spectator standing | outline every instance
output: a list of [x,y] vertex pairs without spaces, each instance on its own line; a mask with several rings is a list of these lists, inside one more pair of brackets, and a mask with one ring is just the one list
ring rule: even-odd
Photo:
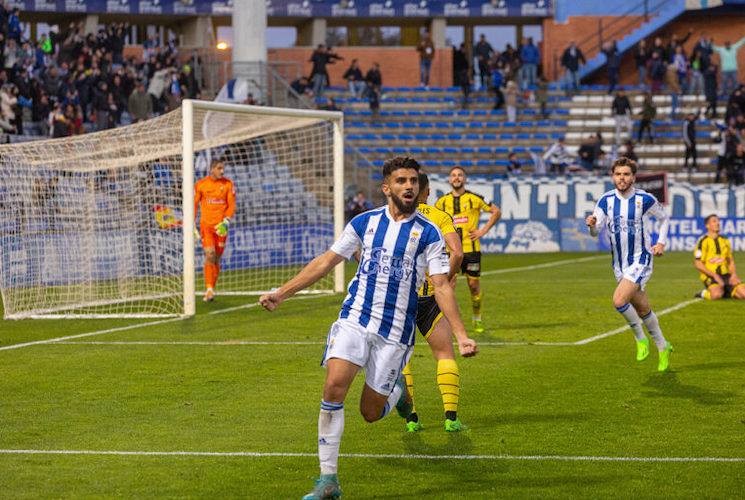
[[425,31],[417,47],[420,58],[420,82],[423,87],[429,88],[431,66],[435,55],[435,47],[430,35],[429,31]]
[[353,97],[361,97],[365,90],[366,86],[361,69],[359,67],[357,59],[353,59],[349,67],[344,74],[343,77],[348,83],[349,90]]
[[681,91],[678,80],[677,68],[674,63],[669,63],[666,68],[665,77],[665,83],[671,98],[671,113],[670,118],[674,120],[677,112],[679,96]]
[[517,114],[518,98],[519,90],[517,85],[513,79],[507,82],[505,93],[505,101],[507,114],[509,122],[515,122],[517,118]]
[[717,66],[710,63],[703,73],[704,81],[704,91],[707,101],[706,116],[711,119],[717,119],[717,113],[718,88],[717,77]]
[[153,114],[153,107],[151,99],[145,88],[144,82],[140,80],[137,83],[136,89],[131,94],[128,99],[128,111],[132,119],[132,122],[135,123],[146,120]]
[[650,144],[654,144],[654,137],[653,122],[656,117],[657,110],[653,100],[652,94],[650,92],[646,92],[644,98],[642,106],[641,119],[638,132],[637,142],[641,143],[644,131],[646,130]]
[[628,98],[625,94],[623,90],[619,90],[611,105],[612,112],[615,122],[615,143],[618,145],[621,141],[621,128],[623,127],[630,136],[633,132],[633,123],[631,117],[633,112]]
[[618,83],[621,60],[620,54],[615,41],[610,42],[606,42],[603,47],[602,50],[606,57],[606,61],[609,84],[608,94],[612,94],[615,88]]
[[485,35],[481,33],[479,40],[473,49],[474,55],[477,61],[479,71],[481,88],[483,89],[487,89],[490,82],[491,71],[489,65],[493,55],[494,55],[494,51],[492,47],[486,39]]
[[745,44],[745,36],[734,44],[729,41],[725,42],[724,46],[712,45],[713,50],[717,52],[720,58],[722,92],[728,94],[733,91],[737,84],[738,72],[737,53],[741,47]]
[[685,151],[684,168],[688,168],[689,159],[692,159],[692,170],[697,170],[697,157],[696,134],[696,121],[701,113],[694,115],[693,113],[689,113],[686,117],[683,123],[683,139],[685,146]]
[[536,84],[537,76],[537,69],[540,62],[540,53],[538,48],[533,43],[532,37],[528,37],[520,48],[519,54],[522,65],[520,69],[521,75],[521,88],[524,90]]
[[312,65],[310,82],[312,82],[314,95],[317,97],[322,97],[324,89],[328,85],[329,79],[327,69],[327,64],[333,64],[337,60],[342,60],[342,57],[334,53],[330,47],[328,48],[323,44],[319,44],[317,48],[311,56],[310,61]]
[[675,65],[678,78],[678,82],[681,89],[681,93],[686,94],[688,93],[688,63],[682,46],[678,45],[675,49],[675,53],[673,57],[673,64]]
[[566,88],[567,90],[571,88],[571,92],[576,92],[579,88],[579,81],[578,72],[580,64],[585,64],[586,62],[585,57],[574,41],[572,41],[569,46],[563,52],[561,60],[561,65],[565,68]]
[[379,63],[374,62],[372,68],[368,70],[365,76],[365,80],[367,87],[367,93],[375,91],[378,95],[379,100],[382,89],[382,75]]
[[539,77],[536,85],[535,98],[536,102],[539,106],[541,115],[543,119],[547,119],[549,115],[547,110],[548,96],[548,83],[545,78],[542,76]]
[[647,67],[647,63],[650,58],[650,52],[645,39],[642,39],[636,47],[634,51],[634,58],[638,76],[638,81],[640,86],[646,87],[647,83],[646,81],[647,73],[646,69]]
[[462,106],[463,110],[467,108],[471,85],[470,74],[470,67],[466,53],[465,44],[462,43],[458,49],[454,51],[453,62],[455,81],[456,86],[461,87],[463,95]]

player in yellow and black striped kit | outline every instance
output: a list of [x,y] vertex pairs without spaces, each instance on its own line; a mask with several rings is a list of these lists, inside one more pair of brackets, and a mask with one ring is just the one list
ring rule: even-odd
[[[419,291],[416,325],[418,329],[428,342],[437,363],[437,382],[442,398],[445,414],[445,431],[450,432],[460,431],[462,426],[457,416],[460,388],[458,366],[455,359],[452,341],[453,332],[447,320],[443,316],[435,299],[433,286],[428,276]],[[460,240],[449,215],[436,208],[426,204],[429,193],[429,182],[426,174],[419,173],[419,182],[418,211],[438,226],[448,247],[450,270],[448,276],[450,284],[457,273],[463,256]],[[416,432],[422,428],[415,407],[407,419],[407,431]],[[413,399],[413,377],[408,363],[403,372],[409,391]],[[466,337],[457,339],[459,346],[474,342]]]
[[709,215],[705,220],[705,225],[708,233],[699,238],[694,253],[694,266],[700,273],[700,278],[704,285],[705,289],[696,295],[707,300],[716,300],[722,298],[732,298],[745,300],[745,286],[736,274],[736,268],[729,241],[720,235],[720,219],[715,215]]
[[[476,333],[482,333],[484,329],[481,317],[481,306],[483,298],[480,287],[481,261],[480,238],[486,234],[499,219],[501,215],[500,209],[492,203],[485,201],[482,196],[466,190],[465,186],[466,180],[465,171],[458,166],[450,170],[449,181],[452,191],[438,199],[434,206],[450,215],[461,238],[464,256],[461,266],[461,270],[467,278],[471,296],[473,313],[472,320],[473,328]],[[482,212],[490,212],[490,218],[484,226],[479,229],[479,219]]]

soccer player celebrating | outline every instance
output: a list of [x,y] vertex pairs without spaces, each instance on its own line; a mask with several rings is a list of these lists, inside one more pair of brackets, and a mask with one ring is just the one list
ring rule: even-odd
[[[480,238],[486,234],[499,219],[501,215],[500,209],[492,203],[486,202],[483,197],[465,189],[466,175],[464,170],[460,167],[454,167],[449,173],[449,181],[452,191],[438,199],[435,203],[435,207],[447,213],[453,218],[456,229],[462,240],[464,256],[461,266],[461,272],[467,276],[471,297],[473,314],[472,319],[473,328],[476,333],[483,333],[484,329],[481,317],[481,306],[483,298],[480,287],[481,260],[480,243]],[[489,219],[483,227],[479,228],[479,219],[481,211],[487,211],[491,214]]]
[[206,303],[215,299],[215,289],[220,269],[220,260],[225,248],[230,220],[235,212],[235,189],[232,181],[224,177],[224,162],[215,159],[211,162],[209,175],[196,182],[194,199],[195,207],[195,222],[201,206],[201,213],[199,230],[195,229],[195,236],[198,241],[201,237],[203,249],[205,254],[204,273],[206,292],[203,299]]
[[[437,364],[437,383],[442,397],[445,414],[445,431],[456,432],[461,430],[461,423],[457,416],[460,390],[458,365],[455,360],[450,324],[442,317],[442,313],[434,297],[434,288],[428,276],[419,291],[416,325],[429,344]],[[430,193],[428,177],[423,173],[419,173],[419,182],[418,211],[438,226],[444,237],[449,253],[448,287],[456,275],[463,257],[461,238],[455,230],[450,215],[426,203]],[[412,412],[407,419],[407,431],[416,432],[422,429],[416,410],[412,406]],[[403,371],[409,391],[413,399],[413,377],[408,363]],[[458,339],[459,343],[468,339]]]
[[[605,227],[609,234],[612,253],[612,260],[615,276],[618,283],[613,295],[613,302],[616,309],[628,322],[635,336],[637,348],[637,361],[642,361],[649,356],[649,341],[644,334],[641,324],[642,321],[655,342],[659,352],[658,371],[668,370],[670,354],[674,348],[663,336],[657,317],[651,309],[645,287],[652,274],[653,256],[662,256],[667,239],[668,217],[664,209],[654,196],[634,187],[637,164],[622,156],[612,164],[611,174],[615,189],[604,194],[597,203],[593,213],[585,219],[592,235],[597,236],[599,227]],[[649,221],[650,216],[656,218],[660,224],[658,242],[652,246],[649,231],[652,225]]]
[[427,271],[435,288],[435,298],[458,338],[460,354],[472,357],[477,351],[476,344],[466,336],[452,287],[447,286],[448,261],[442,236],[437,226],[416,211],[417,204],[419,163],[408,157],[397,157],[384,162],[382,189],[388,201],[387,205],[358,215],[347,224],[341,236],[328,251],[314,259],[295,276],[275,291],[261,296],[259,303],[269,311],[275,310],[283,301],[317,281],[345,259],[349,259],[360,249],[360,261],[355,276],[351,281],[338,318],[329,331],[324,359],[327,370],[318,424],[318,446],[321,475],[313,490],[304,499],[336,498],[341,495],[337,474],[338,455],[344,424],[344,401],[350,386],[361,367],[365,370],[365,381],[359,409],[367,423],[382,419],[394,405],[402,418],[409,415],[412,405],[401,371],[408,361],[414,344],[418,289]]
[[705,220],[705,225],[707,229],[707,233],[699,238],[694,253],[694,266],[700,273],[700,278],[706,288],[695,296],[708,300],[717,300],[721,298],[732,298],[745,300],[745,286],[736,274],[736,269],[730,243],[726,238],[720,235],[720,221],[717,215],[709,215]]

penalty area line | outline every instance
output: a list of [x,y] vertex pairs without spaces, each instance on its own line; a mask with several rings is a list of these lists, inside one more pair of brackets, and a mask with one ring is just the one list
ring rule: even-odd
[[[740,463],[745,462],[745,457],[667,457],[603,456],[581,455],[577,456],[567,455],[511,455],[507,454],[487,455],[449,455],[343,453],[339,455],[344,458],[373,459],[426,460],[453,460],[520,461],[559,461],[582,462],[637,462],[648,463],[652,462],[693,463],[701,462],[714,463]],[[234,452],[180,451],[139,451],[93,450],[40,450],[18,449],[0,449],[0,455],[69,455],[92,456],[126,456],[227,457],[262,458],[280,458],[289,457],[316,458],[318,453],[296,452],[252,452],[248,451]]]

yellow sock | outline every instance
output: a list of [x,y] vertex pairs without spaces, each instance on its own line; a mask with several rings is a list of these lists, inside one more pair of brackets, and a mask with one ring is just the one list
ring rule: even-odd
[[[414,392],[413,381],[413,375],[410,368],[410,363],[407,363],[402,372],[404,376],[406,383],[408,391],[412,399],[412,405],[413,403]],[[415,406],[412,406],[412,414],[416,412]]]
[[438,361],[437,368],[437,382],[442,398],[445,412],[457,412],[458,408],[460,387],[459,380],[459,372],[457,364],[454,359],[443,359]]
[[711,300],[711,294],[709,290],[707,289],[705,290],[704,290],[702,294],[702,298],[706,300]]
[[472,302],[473,318],[475,320],[480,320],[481,318],[482,293],[480,293],[471,295]]

